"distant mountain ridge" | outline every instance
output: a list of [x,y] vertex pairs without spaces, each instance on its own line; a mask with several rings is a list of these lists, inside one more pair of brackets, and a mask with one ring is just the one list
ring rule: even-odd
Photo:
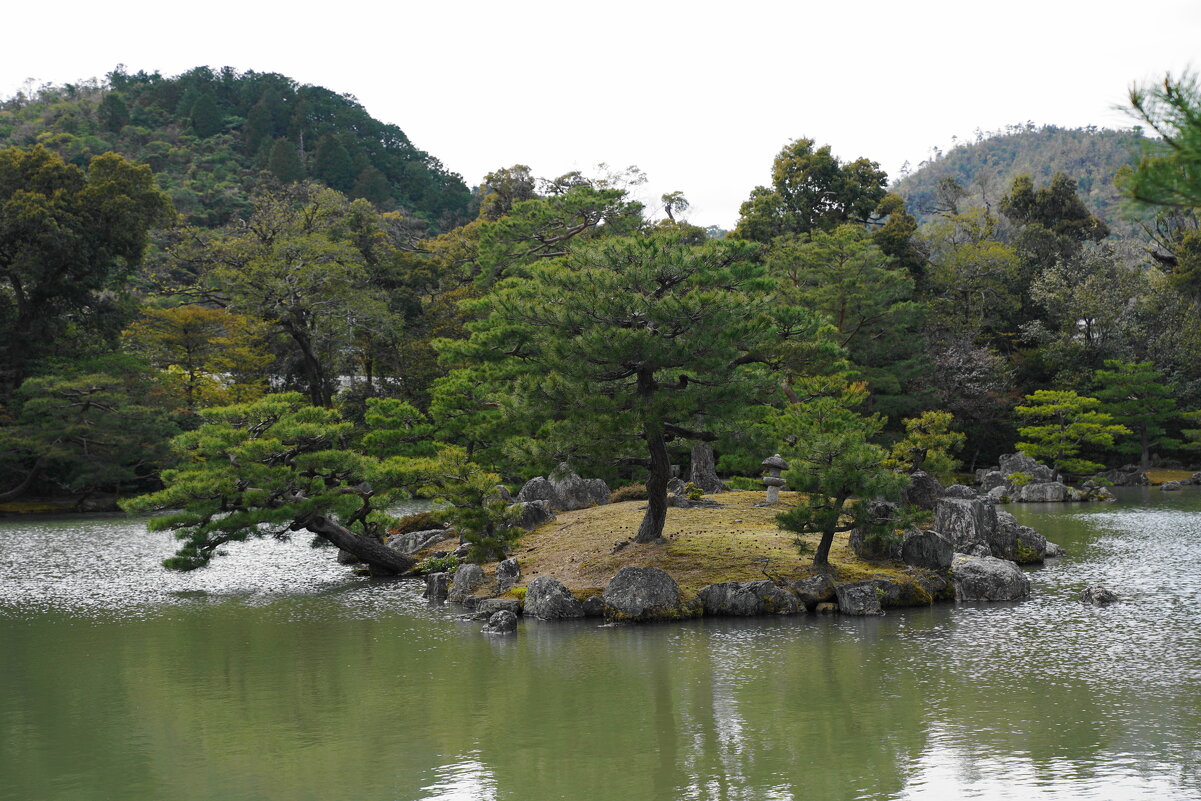
[[149,164],[181,213],[193,224],[220,225],[249,208],[249,197],[265,184],[302,179],[316,180],[354,197],[364,197],[384,209],[401,209],[428,222],[434,230],[446,230],[466,220],[471,194],[460,176],[447,170],[438,160],[413,145],[399,127],[376,120],[352,97],[295,81],[279,74],[200,67],[168,79],[156,72],[129,74],[120,66],[100,81],[45,87],[0,101],[0,147],[43,144],[73,163],[84,165],[95,155],[109,151]]
[[1036,186],[1048,183],[1055,173],[1062,172],[1076,180],[1080,195],[1092,212],[1107,222],[1115,232],[1129,233],[1135,225],[1133,213],[1124,207],[1112,180],[1119,168],[1134,161],[1146,140],[1139,128],[1118,130],[1093,127],[1071,128],[1027,124],[978,135],[975,142],[961,142],[946,152],[935,151],[935,155],[896,182],[892,188],[905,198],[907,207],[920,217],[929,215],[934,206],[937,184],[945,177],[954,178],[968,193],[967,203],[978,204],[987,201],[994,205],[1008,190],[1014,178],[1023,174],[1031,175]]

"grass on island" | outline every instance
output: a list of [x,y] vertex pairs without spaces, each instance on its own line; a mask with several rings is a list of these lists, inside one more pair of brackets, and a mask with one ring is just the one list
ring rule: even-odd
[[1145,471],[1151,485],[1160,485],[1169,481],[1189,481],[1195,471],[1185,470],[1162,469],[1152,468]]
[[[781,492],[781,502],[773,507],[756,507],[765,499],[762,491],[734,491],[706,497],[722,504],[722,508],[669,508],[664,533],[667,545],[630,544],[613,554],[615,544],[634,537],[644,513],[645,501],[630,501],[559,513],[555,519],[524,535],[513,551],[521,566],[521,587],[541,576],[552,576],[571,589],[585,595],[604,587],[618,570],[623,566],[654,567],[667,571],[686,592],[694,592],[714,582],[764,580],[766,570],[792,581],[813,574],[811,560],[819,535],[803,536],[804,552],[796,546],[796,534],[779,529],[774,516],[796,505],[797,493]],[[877,576],[906,579],[903,565],[869,563],[858,559],[849,548],[846,534],[839,534],[829,555],[834,577],[838,582],[863,580]],[[496,565],[487,565],[486,572],[493,574]]]

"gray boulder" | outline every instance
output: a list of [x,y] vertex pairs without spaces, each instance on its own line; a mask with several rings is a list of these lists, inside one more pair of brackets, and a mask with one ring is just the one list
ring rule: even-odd
[[582,607],[585,617],[603,617],[604,613],[604,606],[602,597],[599,595],[591,595],[584,599],[582,603]]
[[670,478],[667,485],[667,492],[670,494],[682,495],[687,483],[677,476],[674,477]]
[[389,536],[386,541],[387,546],[403,554],[412,554],[448,536],[448,530],[439,528],[393,535]]
[[1044,558],[1055,558],[1063,556],[1064,552],[1062,548],[1053,542],[1047,541],[1044,551]]
[[656,568],[642,568],[627,566],[620,569],[606,587],[603,594],[604,611],[606,619],[617,621],[639,622],[688,618],[701,613],[703,609],[699,601],[686,601],[674,579],[664,571]]
[[1002,455],[999,460],[999,471],[1006,477],[1014,473],[1024,473],[1030,475],[1035,483],[1046,483],[1056,481],[1058,477],[1052,468],[1020,452],[1015,454]]
[[495,613],[504,610],[511,612],[516,615],[521,613],[521,602],[516,599],[511,599],[488,598],[484,599],[480,599],[476,606],[476,610],[475,617],[487,620]]
[[746,582],[728,582],[710,585],[702,589],[698,594],[706,615],[729,616],[786,615],[796,614],[801,608],[796,595],[768,580]]
[[447,595],[447,600],[458,603],[462,603],[480,586],[484,583],[484,572],[479,565],[469,563],[460,565],[456,570]]
[[903,495],[903,503],[921,508],[933,510],[936,504],[943,494],[943,488],[936,477],[918,469],[909,475],[910,482]]
[[934,528],[939,534],[950,542],[956,552],[984,556],[991,555],[989,537],[996,525],[996,508],[991,503],[978,499],[942,498],[936,506]]
[[1017,494],[1017,500],[1021,502],[1046,503],[1064,502],[1068,496],[1067,488],[1062,482],[1054,481],[1028,484],[1019,488]]
[[555,509],[570,511],[608,503],[610,489],[602,479],[583,479],[571,470],[565,462],[549,477],[555,494]]
[[934,570],[946,570],[951,566],[954,550],[950,542],[934,531],[911,531],[905,537],[901,545],[901,561],[912,566]]
[[1014,516],[1006,511],[1000,510],[996,512],[997,524],[989,538],[992,556],[1022,564],[1042,562],[1047,545],[1045,538],[1032,528],[1020,525]]
[[517,501],[523,503],[538,501],[546,501],[552,509],[558,508],[555,504],[556,499],[553,485],[546,477],[538,476],[527,481],[522,487],[517,496]]
[[430,601],[437,602],[443,601],[447,599],[451,576],[448,572],[426,574],[425,578],[426,587],[423,593],[423,597]]
[[1141,469],[1138,465],[1132,464],[1094,474],[1093,479],[1103,479],[1113,486],[1144,486],[1150,483],[1148,476]]
[[956,552],[952,563],[951,572],[957,600],[964,601],[1014,601],[1028,598],[1031,583],[1025,573],[1013,562],[988,556],[973,556]]
[[799,602],[808,610],[812,612],[819,603],[832,601],[835,597],[835,591],[833,583],[827,575],[821,574],[796,581],[791,586],[792,591],[797,597]]
[[1197,485],[1201,485],[1201,471],[1192,474],[1190,480],[1192,484]]
[[517,616],[512,612],[508,610],[501,610],[494,613],[489,617],[486,625],[481,629],[482,633],[489,634],[509,634],[516,633],[517,627]]
[[582,605],[560,581],[550,577],[544,576],[535,579],[529,583],[524,601],[523,610],[524,615],[548,620],[584,617]]
[[511,557],[500,562],[497,567],[496,572],[496,590],[497,594],[503,594],[517,584],[520,578],[521,572],[516,558]]
[[1113,591],[1103,586],[1097,585],[1085,588],[1081,594],[1081,600],[1083,603],[1100,606],[1111,604],[1116,602],[1120,599]]
[[1007,502],[1011,497],[1013,493],[1012,489],[1007,485],[1001,485],[988,490],[986,497],[994,503],[1000,503]]
[[943,497],[965,499],[969,500],[977,498],[978,494],[975,490],[965,485],[959,484],[955,484],[944,489]]
[[574,473],[564,462],[548,477],[536,477],[526,482],[519,493],[517,501],[525,503],[536,501],[547,501],[550,509],[556,511],[569,511],[608,503],[609,489],[606,483],[600,479],[583,479]]
[[835,589],[839,610],[843,614],[859,616],[879,616],[884,614],[881,602],[880,593],[874,580],[853,583],[836,585]]
[[546,522],[554,520],[556,516],[548,500],[535,500],[518,503],[514,505],[520,507],[520,515],[516,522],[518,526],[527,530],[532,530]]
[[1182,484],[1178,481],[1167,481],[1160,485],[1160,490],[1164,492],[1179,491],[1182,489]]
[[516,502],[508,489],[505,485],[501,484],[495,487],[499,499],[507,503],[512,504]]
[[864,534],[861,529],[855,528],[849,534],[849,544],[853,551],[859,558],[869,561],[879,561],[896,560],[901,558],[902,541],[894,536],[888,536],[888,532],[872,537]]
[[1006,486],[1006,475],[999,470],[982,470],[978,472],[978,482],[982,492],[987,493],[996,488]]

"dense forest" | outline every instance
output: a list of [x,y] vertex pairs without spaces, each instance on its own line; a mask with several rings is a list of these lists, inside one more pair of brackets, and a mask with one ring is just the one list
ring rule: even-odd
[[[378,530],[388,499],[407,491],[449,498],[484,548],[502,547],[508,526],[493,490],[568,463],[581,473],[647,486],[650,502],[639,540],[657,538],[670,471],[709,447],[728,477],[755,476],[761,459],[780,449],[814,470],[813,497],[828,497],[837,518],[847,497],[898,489],[890,476],[924,463],[947,477],[1019,447],[1074,475],[1132,461],[1148,465],[1191,461],[1201,400],[1201,294],[1198,283],[1196,90],[1135,96],[1134,111],[1163,138],[1149,141],[1134,131],[1040,129],[1004,132],[934,159],[890,190],[888,176],[867,156],[846,162],[810,138],[785,143],[724,238],[689,223],[683,194],[665,194],[659,223],[629,194],[630,174],[535,176],[523,164],[496,169],[472,191],[392,126],[375,121],[352,99],[276,75],[201,68],[174,78],[115,70],[103,82],[38,89],[0,104],[0,498],[67,494],[80,500],[160,489],[152,504],[184,509],[166,523],[191,537],[176,567],[201,565],[222,542],[256,533],[260,524]],[[825,525],[816,506],[798,526]],[[1118,191],[1143,211],[1122,212]]]

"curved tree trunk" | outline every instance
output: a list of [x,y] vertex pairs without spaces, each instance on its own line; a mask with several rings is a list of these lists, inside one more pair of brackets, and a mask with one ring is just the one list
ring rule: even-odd
[[668,483],[670,479],[670,459],[660,426],[645,425],[644,430],[644,438],[650,451],[650,463],[648,479],[646,484],[648,496],[647,509],[634,541],[638,543],[664,543],[662,535],[666,520],[667,505],[666,500]]
[[415,566],[416,561],[373,539],[359,535],[327,517],[315,515],[298,522],[297,527],[302,527],[330,542],[340,548],[352,554],[369,565],[375,575],[397,575],[407,572]]

